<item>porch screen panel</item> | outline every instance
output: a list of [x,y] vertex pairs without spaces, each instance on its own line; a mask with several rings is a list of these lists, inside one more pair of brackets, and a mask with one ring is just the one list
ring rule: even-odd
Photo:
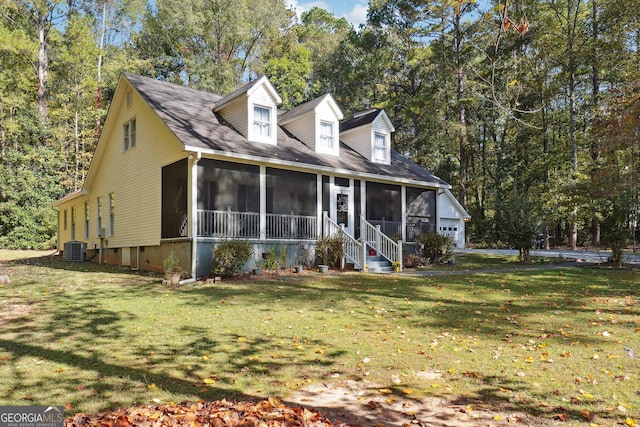
[[431,232],[435,232],[436,202],[436,190],[411,187],[407,187],[406,191],[407,241],[413,241],[417,235],[424,234]]
[[272,168],[267,168],[267,238],[299,238],[303,239],[315,237],[317,228],[317,175]]
[[271,168],[267,168],[267,188],[271,190],[267,196],[273,199],[268,201],[268,209],[267,213],[282,214],[289,214],[292,212],[298,215],[316,215],[317,191],[317,176],[313,174],[304,173]]
[[366,220],[375,225],[380,225],[383,232],[390,236],[396,236],[401,235],[402,214],[401,203],[401,190],[399,185],[393,185],[371,182],[366,182]]
[[259,237],[260,185],[260,175],[259,166],[208,159],[202,159],[198,164],[198,235],[220,238],[255,238]]
[[188,167],[187,160],[184,159],[162,168],[162,210],[161,233],[161,238],[173,238],[186,236],[187,206],[187,201]]
[[329,212],[330,208],[330,177],[323,174],[322,179],[322,211],[325,212]]
[[354,236],[357,238],[360,237],[360,227],[361,205],[361,180],[354,180],[354,214],[355,222],[354,220],[355,232]]
[[255,165],[248,165],[202,158],[198,164],[198,209],[216,211],[251,212],[258,213],[260,196],[259,183],[259,167]]

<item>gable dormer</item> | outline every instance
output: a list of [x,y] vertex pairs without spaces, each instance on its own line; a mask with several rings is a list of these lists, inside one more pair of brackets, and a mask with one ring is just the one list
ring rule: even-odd
[[251,142],[277,144],[277,105],[283,102],[265,75],[261,77],[246,85],[215,103],[213,111],[219,114]]
[[340,139],[346,144],[363,156],[372,162],[389,165],[391,161],[391,135],[395,130],[384,110],[377,109],[367,111],[355,114],[353,119],[343,122],[340,127]]
[[302,104],[283,114],[278,118],[279,124],[294,135],[310,148],[318,153],[339,156],[339,121],[343,118],[343,114],[336,102],[330,94],[326,94],[309,102]]

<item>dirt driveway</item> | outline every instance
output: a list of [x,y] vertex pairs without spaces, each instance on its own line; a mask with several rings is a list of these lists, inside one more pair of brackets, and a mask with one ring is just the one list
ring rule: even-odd
[[344,424],[351,426],[376,426],[470,427],[475,426],[491,427],[514,426],[550,426],[549,421],[518,412],[507,412],[476,402],[461,399],[456,401],[435,397],[422,398],[400,397],[390,393],[391,391],[364,381],[347,380],[322,383],[315,383],[299,391],[290,399],[283,403],[293,406],[301,406],[318,411],[336,426]]

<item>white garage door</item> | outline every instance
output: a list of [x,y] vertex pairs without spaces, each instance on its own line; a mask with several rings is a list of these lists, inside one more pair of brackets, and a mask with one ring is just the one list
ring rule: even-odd
[[440,219],[439,233],[449,236],[452,240],[454,245],[457,246],[459,238],[459,220],[455,219]]

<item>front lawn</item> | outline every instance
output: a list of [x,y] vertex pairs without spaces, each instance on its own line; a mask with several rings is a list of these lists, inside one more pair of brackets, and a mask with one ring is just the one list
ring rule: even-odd
[[85,264],[67,264],[44,257],[0,263],[0,273],[11,276],[11,285],[0,285],[0,405],[65,405],[67,414],[97,411],[140,404],[204,400],[285,397],[311,383],[360,379],[379,385],[382,392],[417,398],[428,396],[462,397],[475,406],[489,405],[496,411],[519,410],[568,425],[635,423],[640,417],[640,339],[639,272],[570,268],[426,277],[348,273],[333,275],[310,274],[285,276],[272,280],[248,280],[166,287],[161,285],[161,278]]

